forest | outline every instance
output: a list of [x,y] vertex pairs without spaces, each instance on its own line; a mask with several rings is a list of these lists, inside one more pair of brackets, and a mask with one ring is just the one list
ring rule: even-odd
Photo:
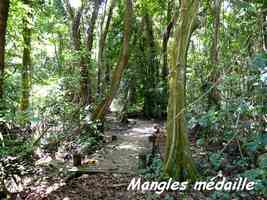
[[0,200],[164,200],[263,200],[267,198],[267,0],[0,0]]

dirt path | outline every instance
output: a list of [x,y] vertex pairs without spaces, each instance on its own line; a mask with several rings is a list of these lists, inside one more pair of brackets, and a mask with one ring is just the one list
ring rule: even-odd
[[146,152],[150,150],[150,145],[147,137],[153,133],[153,121],[134,119],[127,125],[122,126],[122,124],[117,123],[114,118],[109,117],[108,127],[105,133],[107,135],[115,135],[118,139],[113,142],[108,144],[89,157],[89,159],[93,159],[97,161],[95,168],[98,170],[103,170],[109,173],[86,174],[74,179],[51,192],[46,198],[41,199],[81,200],[84,199],[89,200],[99,199],[112,200],[145,199],[144,194],[140,192],[128,192],[127,187],[133,177],[137,176],[138,170],[138,155],[142,152]]
[[[148,140],[148,137],[155,131],[153,127],[156,122],[161,128],[163,124],[152,120],[130,119],[128,124],[122,124],[116,121],[116,117],[110,115],[108,118],[108,123],[105,124],[105,136],[115,136],[116,140],[108,143],[94,153],[83,160],[83,167],[91,172],[88,173],[82,173],[77,176],[72,177],[66,181],[62,181],[62,178],[59,174],[59,169],[55,175],[51,177],[51,172],[47,172],[47,177],[42,176],[40,181],[26,193],[27,198],[20,198],[27,200],[144,200],[148,199],[155,200],[163,199],[164,195],[168,195],[167,192],[159,196],[155,196],[155,192],[127,191],[127,188],[133,177],[138,177],[140,173],[139,169],[139,157],[140,153],[148,154],[151,150],[151,145]],[[195,199],[206,199],[204,198],[200,198],[200,194],[191,193],[192,198],[188,198],[188,200]],[[174,194],[176,200],[181,199],[179,191]],[[60,168],[68,167],[69,163],[62,162],[64,166]],[[94,164],[86,162],[90,160],[96,160]],[[200,151],[196,149],[191,149],[195,152]],[[198,195],[198,197],[193,198],[194,195]]]
[[120,126],[115,123],[106,131],[105,135],[114,135],[118,138],[113,142],[107,145],[102,149],[91,156],[91,158],[97,160],[97,167],[105,169],[116,170],[126,172],[136,173],[138,168],[138,155],[142,152],[146,152],[151,148],[147,137],[153,133],[153,121],[137,120],[131,120],[129,124],[125,127],[121,128],[115,126]]

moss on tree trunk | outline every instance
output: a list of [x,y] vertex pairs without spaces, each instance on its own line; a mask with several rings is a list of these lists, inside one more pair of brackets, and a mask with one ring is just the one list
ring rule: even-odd
[[150,118],[155,118],[159,116],[159,111],[157,107],[160,103],[158,100],[156,92],[156,87],[158,83],[159,79],[159,63],[157,58],[157,54],[155,41],[154,37],[153,24],[152,18],[147,10],[146,9],[144,14],[145,32],[145,39],[146,63],[145,67],[144,88],[144,109],[143,107],[145,117]]
[[3,107],[3,103],[4,87],[3,88],[4,82],[4,78],[5,60],[5,45],[6,41],[5,36],[6,35],[7,23],[9,7],[9,0],[1,0],[0,5],[0,105],[0,111],[1,111]]
[[198,9],[199,5],[199,0],[182,0],[181,2],[179,14],[180,14],[177,24],[175,28],[175,40],[173,46],[171,58],[170,68],[169,91],[168,113],[167,126],[167,141],[165,161],[165,172],[168,176],[173,177],[178,177],[181,179],[188,178],[192,180],[196,179],[197,175],[197,171],[193,162],[191,155],[189,143],[187,133],[184,113],[185,103],[185,95],[184,86],[185,82],[184,77],[186,61],[187,50],[187,46],[190,39],[191,32]]
[[[22,67],[22,88],[21,107],[21,111],[25,112],[26,111],[27,111],[29,107],[30,89],[31,68],[31,31],[29,19],[31,19],[32,15],[30,11],[31,10],[27,10],[27,16],[29,17],[23,19],[23,41],[24,43]],[[30,2],[27,0],[23,0],[24,4],[30,6]]]
[[[211,6],[211,11],[213,19],[213,36],[211,48],[210,57],[211,69],[211,73],[208,78],[209,84],[210,82],[209,86],[215,85],[218,80],[219,78],[218,66],[219,64],[219,45],[220,25],[220,14],[222,2],[222,0],[216,0],[213,2],[213,6]],[[214,86],[208,94],[208,108],[214,107],[217,111],[220,107],[220,94],[218,88]]]
[[132,10],[132,1],[130,0],[125,0],[125,8],[126,6],[124,17],[124,29],[123,44],[119,58],[119,60],[115,70],[114,70],[111,82],[111,85],[108,93],[104,100],[98,105],[95,111],[92,116],[93,121],[94,120],[102,120],[108,110],[117,91],[119,87],[119,84],[123,74],[124,69],[128,62],[129,52],[129,43],[131,30]]

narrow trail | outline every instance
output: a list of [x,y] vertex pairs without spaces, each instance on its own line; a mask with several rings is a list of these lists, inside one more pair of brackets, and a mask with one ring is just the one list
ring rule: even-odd
[[97,160],[97,167],[105,169],[116,170],[124,172],[136,173],[138,169],[138,156],[140,153],[149,151],[151,149],[150,145],[148,141],[148,136],[152,134],[154,130],[153,131],[153,126],[154,122],[150,120],[140,120],[138,119],[130,120],[129,124],[123,126],[117,123],[109,117],[109,121],[113,121],[110,126],[105,133],[107,135],[116,136],[116,140],[113,142],[107,145],[99,151],[92,155],[91,158]]
[[126,200],[131,199],[136,200],[141,199],[145,199],[144,194],[145,193],[133,191],[127,191],[127,187],[133,177],[138,176],[138,166],[139,160],[138,155],[143,152],[147,152],[151,150],[151,145],[148,140],[148,136],[152,134],[154,121],[150,120],[130,119],[128,124],[126,125],[117,122],[114,116],[108,116],[108,124],[104,135],[116,136],[116,140],[106,145],[101,149],[97,151],[88,158],[93,159],[97,161],[95,168],[97,170],[102,170],[107,173],[85,174],[76,178],[74,178],[64,186],[60,187],[49,194],[45,199],[53,200],[57,199],[72,200],[94,200],[98,199],[111,200]]
[[[36,185],[28,194],[27,198],[21,198],[28,200],[136,200],[157,199],[161,199],[165,194],[155,197],[155,192],[131,191],[127,191],[127,187],[133,178],[141,177],[139,167],[140,162],[139,155],[144,154],[146,155],[151,152],[151,143],[149,143],[148,137],[155,132],[154,125],[156,124],[163,128],[163,122],[151,120],[137,119],[130,119],[128,124],[119,123],[113,114],[107,117],[107,122],[105,125],[105,136],[108,138],[116,137],[115,141],[109,141],[93,154],[87,156],[83,160],[81,169],[86,170],[68,179],[62,178],[59,173],[60,169],[56,172],[54,177],[48,177],[35,184]],[[187,200],[196,199],[205,199],[201,193],[191,193]],[[193,157],[197,156],[202,151],[192,145]],[[64,165],[61,169],[65,168],[70,169],[71,165],[63,162]],[[180,199],[179,191],[173,195],[178,199]],[[96,161],[94,164],[87,162],[90,161]],[[143,176],[141,180],[145,180]]]

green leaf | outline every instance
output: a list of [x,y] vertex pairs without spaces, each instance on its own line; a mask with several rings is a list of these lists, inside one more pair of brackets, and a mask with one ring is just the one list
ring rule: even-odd
[[198,139],[196,143],[198,146],[204,145],[205,143],[205,142],[204,138],[200,138],[202,139]]
[[212,153],[209,158],[211,162],[211,163],[214,167],[216,171],[220,166],[223,159],[224,159],[222,155],[218,153]]
[[265,169],[267,169],[267,153],[260,155],[258,159],[258,163],[260,168]]
[[250,180],[254,180],[258,178],[261,178],[264,174],[264,170],[257,168],[255,169],[253,169],[245,171],[242,175],[243,176],[249,178]]
[[256,142],[250,142],[246,144],[245,147],[248,151],[255,152],[257,151],[258,145]]

